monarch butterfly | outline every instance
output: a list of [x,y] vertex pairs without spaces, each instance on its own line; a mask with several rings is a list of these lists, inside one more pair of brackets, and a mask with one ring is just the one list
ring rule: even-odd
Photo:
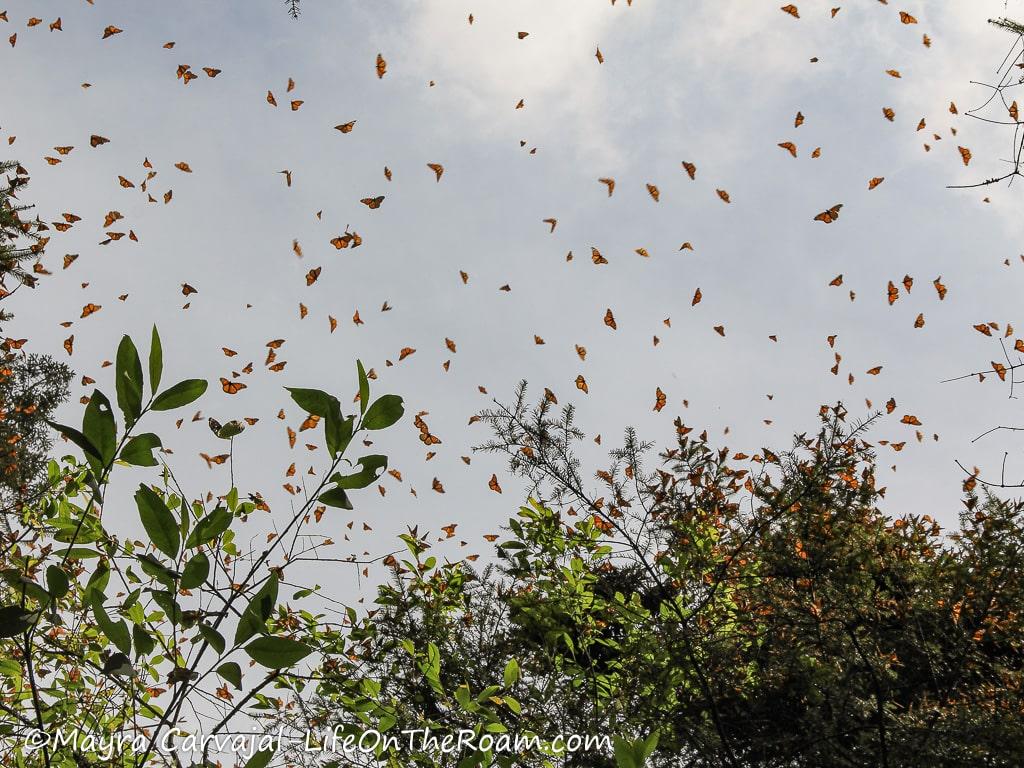
[[387,64],[385,60],[379,52],[376,59],[376,72],[379,79],[382,79],[386,73],[387,68]]
[[344,134],[346,134],[352,131],[355,125],[356,121],[355,120],[335,126],[335,128]]
[[617,326],[612,310],[608,308],[604,317],[604,324],[613,329],[613,330],[617,330]]
[[843,205],[844,204],[837,204],[813,217],[815,221],[821,221],[827,224],[836,221],[839,217],[839,212]]
[[585,393],[589,393],[589,389],[587,383],[585,379],[582,375],[578,375],[575,381],[576,387]]
[[890,282],[889,280],[887,290],[887,299],[890,306],[899,298],[899,291],[891,280]]
[[489,489],[497,493],[501,494],[502,490],[496,476],[496,474],[492,474],[492,476],[488,483]]
[[366,205],[369,209],[374,210],[380,208],[381,204],[385,198],[384,199],[384,195],[370,198],[364,198],[359,201]]
[[233,395],[236,394],[243,389],[247,388],[247,385],[241,382],[233,382],[223,377],[220,377],[220,382],[225,393]]
[[663,409],[667,402],[667,397],[665,393],[658,387],[656,390],[656,401],[653,410],[659,412]]

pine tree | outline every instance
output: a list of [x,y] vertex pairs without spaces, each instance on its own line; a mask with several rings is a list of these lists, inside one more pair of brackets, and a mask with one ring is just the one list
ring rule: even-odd
[[[0,302],[22,286],[35,287],[37,280],[30,269],[26,268],[27,262],[38,258],[48,238],[42,237],[39,233],[46,230],[46,225],[38,219],[28,221],[22,216],[34,206],[18,203],[17,192],[28,185],[28,172],[16,161],[0,161],[0,176],[14,171],[14,176],[6,176],[0,184]],[[11,314],[0,309],[0,322],[11,320]]]
[[36,496],[46,484],[45,470],[52,442],[52,431],[46,422],[58,406],[67,400],[72,370],[65,364],[47,355],[21,353],[8,351],[0,359],[0,513],[0,525],[5,525],[7,514],[18,511],[21,505]]
[[1024,35],[1024,24],[1007,18],[1000,18],[998,19],[989,19],[989,23],[1015,34]]

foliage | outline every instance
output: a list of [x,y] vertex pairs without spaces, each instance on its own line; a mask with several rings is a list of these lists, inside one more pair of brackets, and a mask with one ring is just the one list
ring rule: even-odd
[[[186,379],[162,390],[163,365],[161,339],[154,328],[145,371],[136,344],[126,335],[117,349],[114,390],[119,419],[109,398],[97,388],[88,399],[80,428],[50,423],[82,452],[82,457],[49,462],[45,492],[24,506],[0,554],[0,744],[3,764],[52,766],[178,764],[178,754],[165,748],[174,743],[191,752],[182,713],[200,707],[217,722],[204,733],[212,738],[234,725],[240,713],[272,712],[305,687],[303,672],[339,631],[323,616],[297,606],[317,590],[285,581],[292,564],[316,558],[330,540],[306,530],[329,506],[353,507],[346,493],[369,485],[388,462],[384,456],[361,456],[358,471],[348,471],[347,448],[363,430],[390,427],[403,413],[400,397],[385,396],[369,404],[369,383],[361,365],[358,371],[363,398],[358,415],[343,416],[338,398],[316,389],[292,390],[292,397],[304,410],[322,417],[329,463],[313,492],[278,520],[265,545],[247,544],[246,527],[258,526],[270,507],[262,497],[229,487],[221,494],[190,499],[165,460],[160,436],[139,429],[151,412],[177,409],[196,401],[208,387],[202,379]],[[130,531],[112,531],[109,512],[113,473],[131,465],[152,473],[133,493],[141,541]],[[213,743],[207,743],[193,758],[206,763]],[[285,585],[301,587],[288,599],[278,593]],[[253,757],[253,767],[271,756],[267,750]],[[70,743],[53,740],[58,729]]]
[[648,449],[629,431],[610,468],[596,473],[599,491],[588,492],[572,445],[580,437],[570,408],[555,416],[548,401],[527,410],[521,391],[517,404],[484,414],[497,434],[487,448],[508,454],[512,471],[531,480],[538,497],[507,522],[509,538],[499,546],[500,570],[475,571],[465,563],[438,563],[414,529],[405,536],[409,557],[391,561],[394,579],[381,590],[368,617],[349,615],[352,631],[335,649],[317,705],[287,718],[294,727],[374,728],[395,733],[410,729],[536,734],[549,747],[558,733],[613,734],[612,747],[547,758],[543,748],[512,756],[465,749],[447,757],[401,740],[385,752],[388,765],[617,766],[649,764],[707,766],[1011,766],[1024,748],[1022,684],[1022,504],[977,497],[969,483],[961,528],[947,538],[929,515],[888,518],[878,508],[885,489],[876,487],[872,447],[863,439],[870,421],[847,426],[843,408],[822,409],[819,433],[797,438],[791,451],[732,455],[676,421],[677,440],[653,471],[643,469]]
[[[38,234],[48,228],[39,220],[24,220],[23,215],[33,206],[18,203],[17,192],[27,186],[29,180],[27,171],[16,161],[0,161],[0,174],[7,174],[14,170],[14,175],[5,177],[0,185],[0,301],[22,286],[34,287],[37,279],[25,266],[26,262],[37,259],[46,244],[47,238]],[[0,322],[12,318],[9,313],[0,310]],[[10,286],[9,281],[15,285]]]
[[23,504],[35,499],[45,488],[46,466],[51,445],[50,430],[46,423],[56,408],[67,399],[69,383],[72,373],[68,367],[48,356],[33,354],[26,355],[8,351],[2,355],[3,364],[0,368],[0,445],[4,446],[0,458],[0,506],[4,518]]

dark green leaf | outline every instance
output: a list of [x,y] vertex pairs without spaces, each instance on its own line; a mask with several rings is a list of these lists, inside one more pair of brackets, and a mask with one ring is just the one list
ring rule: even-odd
[[286,387],[294,402],[306,412],[323,418],[327,418],[332,402],[337,402],[337,399],[323,391],[316,389]]
[[155,641],[147,631],[139,625],[133,625],[132,630],[132,635],[137,658],[142,657],[147,657],[155,648]]
[[159,385],[162,374],[163,361],[162,358],[162,344],[155,324],[153,327],[149,359],[150,392],[155,394]]
[[172,623],[176,625],[180,624],[182,620],[182,612],[174,594],[168,591],[160,590],[149,590],[154,601],[164,612]]
[[240,420],[233,420],[226,423],[214,432],[218,438],[225,439],[230,439],[242,433],[246,427]]
[[185,548],[190,549],[203,545],[212,541],[229,527],[234,516],[225,507],[217,507],[210,513],[199,520],[185,542]]
[[180,578],[180,574],[175,570],[168,567],[157,558],[150,554],[146,554],[136,555],[144,572],[153,577],[169,588],[173,588],[174,580]]
[[120,456],[121,460],[136,466],[155,466],[159,463],[153,455],[153,450],[161,445],[160,437],[153,433],[144,433],[129,439],[122,449]]
[[94,592],[92,596],[91,607],[97,625],[116,647],[122,652],[128,655],[131,651],[131,638],[127,624],[123,620],[113,621],[109,616],[103,606],[103,597],[98,593]]
[[338,488],[347,489],[357,489],[366,487],[378,479],[388,465],[388,458],[383,455],[368,455],[360,458],[357,463],[362,468],[359,472],[344,476],[336,474],[330,479],[336,483]]
[[333,404],[325,422],[325,432],[327,448],[332,458],[344,452],[351,440],[353,435],[355,418],[351,416],[347,418],[342,417],[339,404]]
[[242,675],[240,666],[235,662],[228,662],[220,665],[217,669],[217,673],[222,677],[232,683],[236,689],[241,689],[241,677]]
[[95,446],[99,454],[99,461],[90,461],[98,475],[101,467],[113,460],[117,442],[115,419],[108,398],[96,388],[91,396],[83,417],[83,433],[90,443]]
[[87,438],[79,431],[71,427],[47,420],[47,423],[53,428],[65,436],[81,448],[87,457],[91,457],[101,460],[101,455],[99,449]]
[[352,511],[353,507],[344,489],[336,486],[322,493],[318,498],[319,501],[326,505]]
[[272,669],[282,669],[291,667],[311,653],[311,648],[303,643],[283,637],[266,636],[255,639],[245,647],[246,653],[258,663]]
[[369,402],[369,381],[363,365],[360,360],[357,360],[357,368],[359,392],[360,412],[361,414],[365,413]]
[[153,544],[161,551],[173,558],[177,556],[180,540],[180,533],[176,519],[159,495],[146,485],[140,484],[139,488],[135,495],[142,523]]
[[367,410],[363,418],[363,425],[366,429],[377,430],[389,427],[398,421],[404,414],[403,399],[398,395],[384,395],[376,400]]
[[188,379],[178,383],[157,395],[152,406],[153,410],[164,411],[182,407],[193,402],[205,393],[208,384],[205,380],[197,379]]
[[46,574],[47,588],[52,598],[57,599],[61,598],[68,592],[70,584],[69,578],[62,568],[56,565],[50,565],[47,569]]
[[202,553],[197,553],[188,561],[183,570],[181,580],[179,586],[184,589],[192,589],[199,586],[205,582],[210,570],[210,563],[208,558]]
[[236,645],[241,644],[257,633],[266,632],[266,622],[269,618],[277,601],[279,580],[275,573],[271,573],[267,581],[253,597],[240,618],[237,626],[234,641]]
[[133,424],[141,415],[142,404],[143,378],[142,366],[136,346],[128,335],[123,335],[117,351],[115,369],[115,388],[118,405],[124,415],[126,424]]
[[276,749],[262,749],[256,752],[246,763],[244,768],[267,768],[276,751]]
[[225,640],[221,634],[210,626],[204,623],[199,623],[198,628],[200,634],[203,638],[218,654],[222,654],[225,650],[226,644]]

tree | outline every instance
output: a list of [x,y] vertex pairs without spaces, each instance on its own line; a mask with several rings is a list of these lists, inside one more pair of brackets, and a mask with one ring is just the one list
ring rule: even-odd
[[[232,751],[211,741],[189,741],[197,709],[213,724],[201,730],[213,740],[246,715],[257,719],[298,698],[306,684],[304,672],[323,649],[335,644],[338,627],[329,618],[297,606],[320,589],[289,580],[293,564],[311,560],[338,563],[324,552],[331,539],[310,530],[329,508],[353,509],[349,494],[373,483],[388,464],[385,455],[363,455],[353,462],[345,457],[362,434],[388,428],[404,414],[401,398],[388,394],[370,401],[369,376],[358,363],[359,412],[343,417],[339,399],[319,389],[288,390],[308,423],[322,426],[327,466],[306,497],[293,497],[268,538],[259,518],[272,512],[260,493],[243,493],[231,483],[220,493],[206,491],[190,496],[178,482],[157,434],[138,429],[151,413],[183,408],[204,395],[207,382],[189,378],[161,389],[164,367],[161,340],[154,328],[146,369],[131,337],[125,336],[117,349],[114,377],[116,416],[110,399],[98,388],[89,396],[80,428],[50,423],[82,453],[48,463],[47,483],[41,496],[23,505],[13,531],[3,539],[0,558],[0,763],[23,766],[180,766],[183,759],[211,766],[211,753]],[[115,475],[132,466],[153,473],[134,490],[134,505],[147,540],[137,540],[111,529],[118,517],[106,514]],[[266,765],[276,749],[273,738],[261,734],[236,750],[250,749],[253,766]],[[247,426],[241,420],[210,424],[215,438],[231,446]],[[278,593],[286,586],[296,590],[289,599]]]
[[[1010,132],[1009,156],[1001,160],[1010,168],[1004,172],[980,182],[962,185],[950,185],[950,188],[970,188],[986,186],[1004,181],[1012,182],[1014,178],[1022,175],[1022,161],[1024,157],[1024,123],[1020,118],[1020,109],[1013,90],[1024,84],[1024,79],[1019,70],[1024,67],[1024,24],[1007,18],[988,19],[990,24],[1017,36],[997,69],[998,79],[995,83],[979,83],[990,91],[982,105],[966,112],[968,116],[992,125],[1013,127]],[[960,148],[964,164],[968,164],[971,159],[970,149]]]
[[19,512],[23,505],[37,499],[46,487],[46,467],[51,446],[51,431],[46,423],[57,407],[67,400],[72,372],[69,367],[49,356],[36,354],[22,354],[9,349],[9,343],[5,342],[1,347],[8,347],[0,357],[0,453],[0,509],[3,513],[3,526],[7,524],[6,515]]
[[514,755],[467,746],[448,755],[401,739],[382,751],[389,765],[547,766],[558,733],[604,734],[606,741],[556,759],[565,766],[776,766],[1011,766],[1024,748],[1024,630],[1017,610],[1024,596],[1024,504],[978,495],[968,483],[961,527],[948,538],[929,515],[886,516],[879,508],[885,490],[875,485],[873,450],[864,438],[874,418],[848,426],[842,407],[823,408],[818,434],[798,436],[788,452],[732,453],[676,421],[677,443],[662,452],[656,469],[644,469],[650,449],[630,431],[591,491],[572,447],[581,436],[569,407],[556,417],[547,398],[530,411],[521,392],[514,405],[483,413],[497,435],[485,448],[508,455],[511,472],[531,481],[536,498],[507,523],[508,538],[498,548],[500,568],[475,571],[467,562],[439,564],[415,530],[405,536],[409,558],[389,561],[394,576],[363,619],[351,613],[352,632],[335,650],[315,705],[286,718],[296,728],[337,726],[342,732],[465,729],[476,735],[529,734],[539,737],[534,748]]
[[[29,179],[27,171],[16,161],[1,161],[0,174],[7,174],[13,170],[15,175],[6,177],[0,187],[0,302],[23,286],[36,287],[36,277],[24,267],[27,262],[38,258],[46,244],[47,239],[39,234],[46,230],[46,225],[38,219],[25,221],[22,215],[33,208],[29,205],[17,202],[17,192],[27,186]],[[0,309],[0,322],[11,320],[10,314]]]

